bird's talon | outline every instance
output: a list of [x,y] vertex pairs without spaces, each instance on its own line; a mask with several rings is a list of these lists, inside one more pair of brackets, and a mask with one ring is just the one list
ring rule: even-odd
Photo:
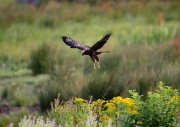
[[98,68],[100,69],[101,68],[99,62],[98,63]]
[[96,65],[94,63],[94,70],[96,70]]

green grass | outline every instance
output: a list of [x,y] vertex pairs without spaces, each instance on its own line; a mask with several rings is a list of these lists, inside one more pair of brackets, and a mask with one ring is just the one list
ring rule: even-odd
[[0,117],[0,126],[5,127],[9,125],[11,124],[9,123],[13,123],[13,125],[17,126],[17,124],[24,116],[29,114],[29,111],[27,109],[23,108],[21,110],[17,111],[11,112],[7,115],[8,114],[1,114]]
[[[179,2],[148,2],[144,4],[140,2],[118,3],[115,5],[108,2],[106,6],[98,5],[81,4],[64,2],[62,3],[50,2],[35,9],[25,5],[18,5],[11,2],[2,0],[0,7],[0,22],[2,22],[0,29],[0,86],[1,98],[6,100],[6,102],[14,105],[32,105],[35,103],[42,105],[43,110],[50,108],[50,103],[60,92],[62,99],[67,100],[73,96],[88,98],[88,96],[93,95],[95,99],[101,98],[110,99],[115,96],[120,95],[124,97],[129,96],[128,89],[136,89],[139,93],[144,95],[144,100],[147,96],[147,92],[156,90],[156,86],[157,82],[162,81],[176,88],[180,88],[180,58],[177,51],[173,46],[173,39],[180,36],[180,17]],[[111,52],[100,56],[101,62],[101,69],[94,70],[92,60],[88,57],[81,58],[81,50],[71,49],[63,43],[61,36],[69,36],[76,40],[84,43],[90,46],[102,38],[102,37],[107,30],[112,30],[113,33],[108,42],[101,50],[110,50]]]
[[48,115],[46,119],[42,117],[35,117],[37,116],[31,117],[32,116],[26,117],[26,116],[19,122],[18,127],[29,126],[50,126],[54,127],[58,125],[71,127],[76,126],[85,126],[89,127],[94,126],[104,127],[107,126],[111,127],[116,126],[126,127],[139,126],[148,126],[152,127],[167,126],[178,126],[180,122],[179,115],[179,108],[180,100],[179,92],[175,89],[170,88],[172,87],[165,86],[163,82],[159,82],[157,86],[157,90],[154,92],[148,92],[147,100],[142,100],[142,95],[139,95],[135,90],[130,90],[131,98],[123,98],[120,96],[114,97],[111,99],[105,100],[101,99],[95,100],[91,97],[87,100],[80,98],[73,98],[68,101],[64,102],[59,97],[53,101],[55,102],[51,104],[51,109],[48,113]]

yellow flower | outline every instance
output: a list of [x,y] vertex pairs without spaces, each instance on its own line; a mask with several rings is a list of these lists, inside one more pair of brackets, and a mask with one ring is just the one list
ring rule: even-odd
[[75,96],[75,102],[83,102],[85,100],[81,98],[76,98]]
[[105,115],[104,115],[101,117],[105,120],[111,120],[111,118],[109,116]]
[[59,105],[59,108],[60,110],[65,108],[64,107],[62,104],[60,107]]
[[178,96],[174,96],[170,98],[173,100],[175,100],[180,102],[180,97]]
[[125,98],[124,100],[124,104],[125,102],[128,106],[132,107],[130,106],[133,106],[134,102],[131,98]]
[[99,99],[95,101],[92,103],[95,105],[101,105],[106,101]]
[[118,96],[116,98],[115,96],[112,100],[113,103],[118,103],[122,102],[123,98],[122,100],[122,97]]
[[180,97],[178,96],[172,96],[167,103],[168,105],[174,101],[176,101],[180,102]]
[[107,111],[106,109],[107,112],[111,112],[115,111],[116,107],[114,103],[107,103],[103,106],[107,107]]

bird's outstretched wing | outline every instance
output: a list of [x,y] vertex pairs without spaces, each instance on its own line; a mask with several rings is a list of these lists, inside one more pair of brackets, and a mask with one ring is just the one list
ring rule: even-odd
[[107,31],[107,32],[104,36],[103,38],[93,45],[90,49],[96,51],[101,48],[102,48],[109,38],[111,36],[112,32],[113,31]]
[[70,38],[65,36],[62,36],[62,38],[65,44],[69,46],[71,47],[69,48],[77,48],[81,50],[85,50],[91,48],[89,46],[85,45]]

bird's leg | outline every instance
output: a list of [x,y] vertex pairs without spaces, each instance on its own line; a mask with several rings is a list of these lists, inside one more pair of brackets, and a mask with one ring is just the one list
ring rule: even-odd
[[94,61],[94,68],[96,71],[96,61]]
[[94,68],[96,71],[96,66],[94,62]]
[[94,68],[96,71],[96,59],[92,56],[90,56],[94,64]]
[[98,60],[98,68],[100,69],[101,68],[99,64],[100,62]]
[[99,61],[100,63],[100,61],[97,55],[94,55],[94,57],[98,64],[98,68],[100,68]]

